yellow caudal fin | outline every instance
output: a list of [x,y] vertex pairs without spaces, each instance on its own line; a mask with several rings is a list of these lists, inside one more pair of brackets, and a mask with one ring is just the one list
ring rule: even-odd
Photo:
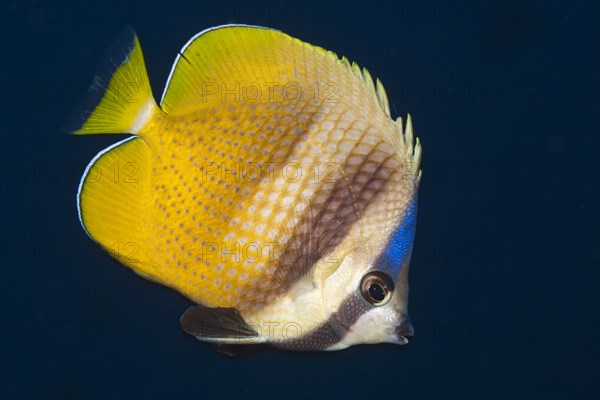
[[88,89],[86,95],[70,114],[63,126],[63,131],[76,134],[120,133],[138,133],[152,115],[158,109],[153,98],[139,41],[137,36],[131,27],[126,25],[104,55],[98,66],[96,75]]
[[87,234],[119,261],[130,267],[136,272],[150,279],[158,280],[148,259],[150,251],[147,247],[149,240],[145,226],[150,217],[147,213],[149,198],[151,171],[151,154],[148,146],[142,138],[131,137],[100,152],[89,164],[80,183],[77,202],[80,220]]
[[385,113],[389,115],[388,100],[382,85],[378,80],[374,82],[368,72],[351,63],[345,58],[339,58],[333,53],[293,38],[277,30],[262,27],[243,25],[225,25],[205,30],[194,36],[181,50],[174,63],[160,103],[163,112],[183,112],[207,104],[220,104],[234,102],[260,103],[281,101],[289,103],[303,96],[317,103],[357,100],[361,102],[368,98],[377,101]]

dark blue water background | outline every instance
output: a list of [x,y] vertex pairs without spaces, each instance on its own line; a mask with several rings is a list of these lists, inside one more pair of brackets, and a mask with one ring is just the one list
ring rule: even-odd
[[[599,277],[600,251],[599,178],[600,8],[597,2],[511,2],[247,2],[47,2],[10,0],[1,2],[1,156],[0,399],[201,399],[224,398],[496,399],[592,399],[600,396]],[[236,360],[219,354],[180,331],[179,316],[191,303],[175,292],[139,278],[103,253],[82,231],[76,215],[75,195],[82,171],[94,154],[123,137],[107,136],[75,137],[60,133],[59,126],[90,81],[99,57],[125,23],[131,23],[141,40],[155,96],[159,98],[176,53],[193,34],[208,27],[233,22],[270,26],[353,59],[385,83],[394,116],[412,113],[415,129],[423,144],[423,172],[411,282],[410,312],[417,332],[409,346],[362,346],[330,354],[295,354],[272,350]]]

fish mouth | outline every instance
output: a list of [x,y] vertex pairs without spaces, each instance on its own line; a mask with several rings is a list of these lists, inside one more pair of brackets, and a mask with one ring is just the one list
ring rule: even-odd
[[410,338],[414,335],[414,328],[408,317],[403,315],[400,323],[396,327],[394,332],[397,344],[407,344]]

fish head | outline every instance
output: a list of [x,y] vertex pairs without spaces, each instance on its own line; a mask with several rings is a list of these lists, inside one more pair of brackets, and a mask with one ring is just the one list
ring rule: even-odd
[[367,218],[361,230],[362,241],[353,240],[342,244],[321,258],[307,278],[286,296],[287,302],[284,314],[296,309],[295,319],[301,327],[313,327],[294,339],[277,343],[278,346],[294,350],[340,350],[354,345],[383,343],[406,344],[415,331],[408,316],[408,274],[415,231],[416,209],[416,192],[413,199],[392,218],[387,221],[387,228],[382,229]]
[[[341,329],[339,341],[329,349],[336,350],[359,344],[391,343],[402,345],[408,343],[408,339],[415,333],[408,315],[408,297],[409,291],[408,274],[415,230],[416,204],[415,199],[399,219],[399,223],[383,246],[366,243],[362,246],[357,247],[347,254],[336,272],[325,283],[323,290],[328,293],[338,293],[343,290],[343,285],[347,285],[347,295],[338,303],[336,311],[331,314],[330,323],[335,324]],[[336,302],[330,295],[328,301]]]

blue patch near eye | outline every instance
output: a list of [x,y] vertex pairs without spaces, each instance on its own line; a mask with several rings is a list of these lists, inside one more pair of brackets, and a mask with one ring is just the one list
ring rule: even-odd
[[375,263],[375,268],[391,272],[394,277],[403,265],[406,259],[410,254],[414,239],[416,225],[417,205],[417,201],[416,196],[411,202],[406,214],[402,222],[393,233],[386,247]]

